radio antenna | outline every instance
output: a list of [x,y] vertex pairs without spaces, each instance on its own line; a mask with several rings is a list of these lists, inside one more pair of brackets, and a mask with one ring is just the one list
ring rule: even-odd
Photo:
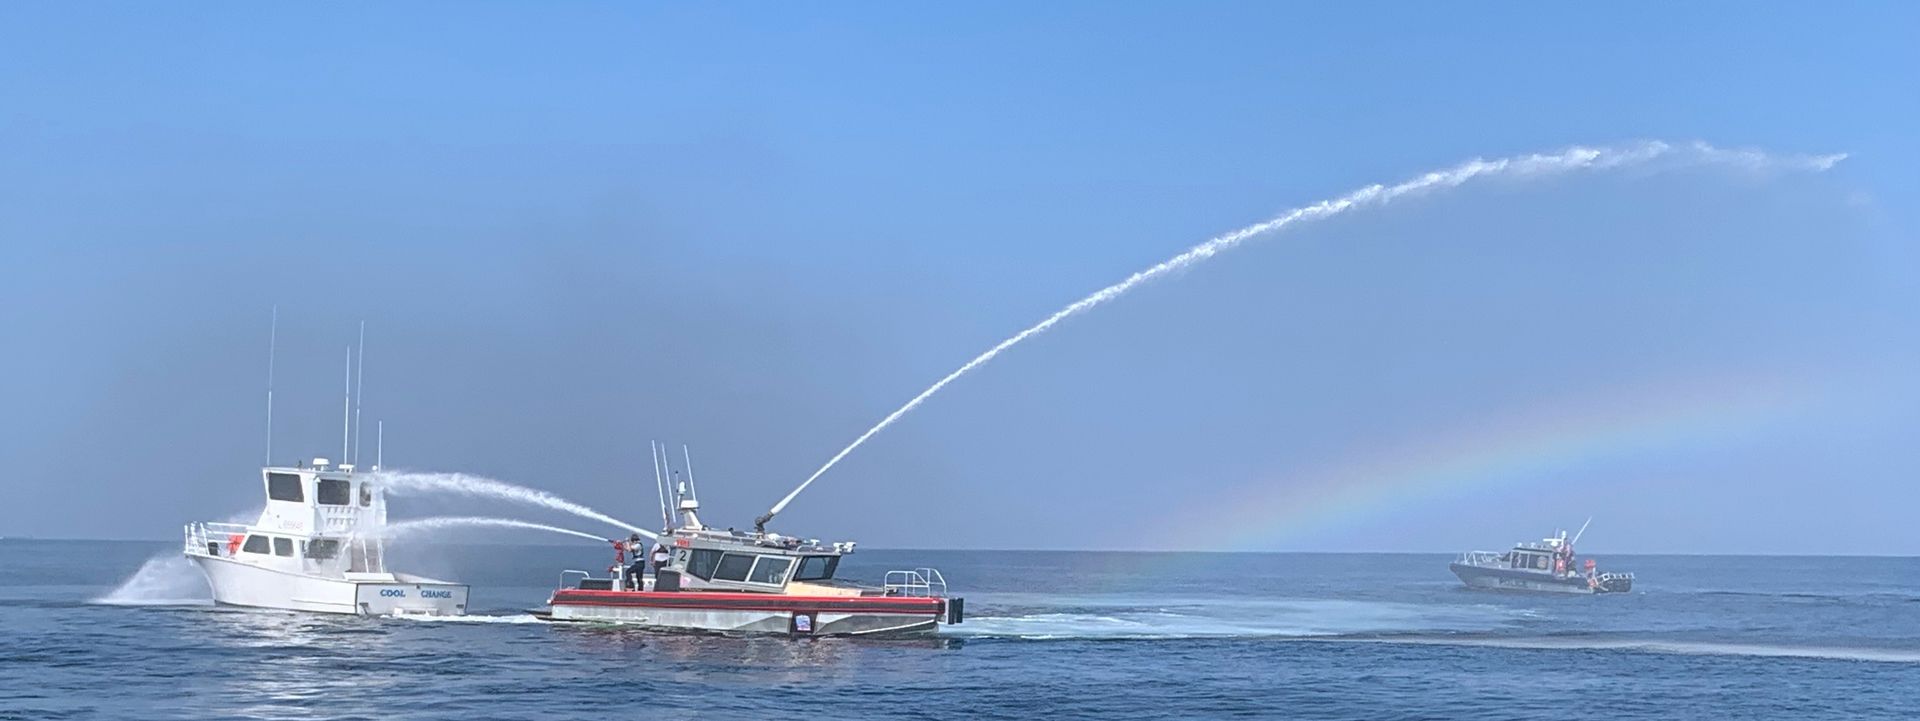
[[345,389],[343,395],[343,432],[341,462],[350,463],[349,447],[352,413],[352,387],[353,349],[350,345],[346,350],[345,377]]
[[1591,523],[1592,517],[1590,516],[1575,535],[1569,545],[1573,545],[1577,544],[1580,538],[1584,533],[1590,523]]
[[272,415],[273,403],[274,365],[277,337],[277,303],[271,310],[269,359],[267,379],[266,402],[266,465],[272,465],[273,435]]
[[375,470],[379,470],[384,467],[383,458],[383,420],[376,420],[376,455]]
[[663,521],[663,529],[671,529],[671,522],[667,507],[666,492],[660,469],[660,450],[658,441],[650,441],[650,445],[653,455],[653,468],[656,478],[656,490],[659,501],[659,506]]
[[691,494],[696,501],[698,500],[697,485],[694,480],[694,474],[690,456],[690,450],[687,444],[683,444],[683,454],[685,458],[685,462],[688,484]]
[[359,325],[358,347],[355,374],[357,380],[354,393],[352,422],[353,426],[352,463],[358,466],[358,453],[361,447],[361,413],[364,388],[364,343],[366,322],[362,320]]

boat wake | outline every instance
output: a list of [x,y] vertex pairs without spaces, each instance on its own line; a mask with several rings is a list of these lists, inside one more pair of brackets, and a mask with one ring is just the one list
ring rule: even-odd
[[92,604],[131,606],[177,606],[212,605],[212,597],[204,577],[188,560],[176,553],[165,553],[150,558],[129,577],[108,593],[89,600]]
[[1028,641],[1074,641],[1256,639],[1297,642],[1372,643],[1547,650],[1616,651],[1679,655],[1822,659],[1893,663],[1920,663],[1920,649],[1779,643],[1756,643],[1671,639],[1631,633],[1587,633],[1539,634],[1534,612],[1490,606],[1470,606],[1439,609],[1408,604],[1328,601],[1278,601],[1266,603],[1235,603],[1224,609],[1166,608],[1123,608],[1059,610],[1005,613],[985,609],[962,624],[944,629],[942,633],[964,638]]
[[1630,651],[1660,654],[1824,659],[1898,663],[1920,663],[1920,649],[1910,649],[1675,640],[1642,637],[1581,634],[1558,636],[1453,636],[1408,634],[1332,639],[1359,642],[1395,643],[1548,650]]
[[1164,599],[1156,603],[1122,602],[1094,605],[1078,603],[1068,607],[997,610],[988,602],[962,624],[947,630],[959,636],[1037,639],[1319,638],[1337,638],[1352,635],[1414,632],[1435,633],[1489,632],[1523,623],[1536,614],[1529,610],[1483,605],[1432,607],[1400,603],[1299,599],[1287,600],[1237,601]]
[[539,624],[543,621],[529,613],[506,615],[472,615],[450,616],[431,616],[416,614],[400,614],[389,616],[388,618],[437,623],[500,624]]

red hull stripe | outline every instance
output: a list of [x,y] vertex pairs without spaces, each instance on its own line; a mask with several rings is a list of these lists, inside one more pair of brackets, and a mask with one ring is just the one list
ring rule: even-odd
[[934,598],[798,596],[740,593],[599,591],[565,589],[554,592],[549,605],[621,606],[690,609],[823,612],[838,613],[880,613],[937,615],[942,612],[943,600]]

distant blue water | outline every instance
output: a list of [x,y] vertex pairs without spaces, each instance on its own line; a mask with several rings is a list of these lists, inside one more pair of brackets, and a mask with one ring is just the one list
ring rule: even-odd
[[[563,568],[605,568],[601,546],[482,546],[412,548],[393,565],[472,583],[475,619],[460,621],[349,618],[211,608],[197,573],[174,557],[175,544],[0,541],[0,719],[208,719],[778,718],[1021,719],[1033,718],[1920,719],[1920,558],[1598,557],[1604,569],[1637,572],[1636,593],[1601,597],[1521,596],[1463,590],[1447,571],[1443,555],[1191,554],[860,551],[841,567],[843,577],[877,580],[889,568],[933,565],[968,599],[969,620],[935,641],[690,637],[532,622],[519,611],[541,604]],[[139,578],[112,603],[95,602],[138,571]]]

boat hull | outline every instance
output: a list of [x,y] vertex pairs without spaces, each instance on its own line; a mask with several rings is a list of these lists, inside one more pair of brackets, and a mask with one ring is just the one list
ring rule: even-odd
[[1493,568],[1456,563],[1450,563],[1449,568],[1466,585],[1473,588],[1521,592],[1575,594],[1591,595],[1597,591],[1583,575],[1559,576],[1500,568]]
[[898,636],[934,633],[947,610],[946,599],[921,597],[845,596],[797,596],[743,593],[608,591],[564,589],[555,592],[549,602],[548,620],[633,625],[662,630],[714,633],[774,634],[796,636]]
[[216,604],[350,615],[465,615],[469,586],[397,574],[378,580],[356,580],[323,578],[246,564],[218,557],[188,554],[207,578]]

